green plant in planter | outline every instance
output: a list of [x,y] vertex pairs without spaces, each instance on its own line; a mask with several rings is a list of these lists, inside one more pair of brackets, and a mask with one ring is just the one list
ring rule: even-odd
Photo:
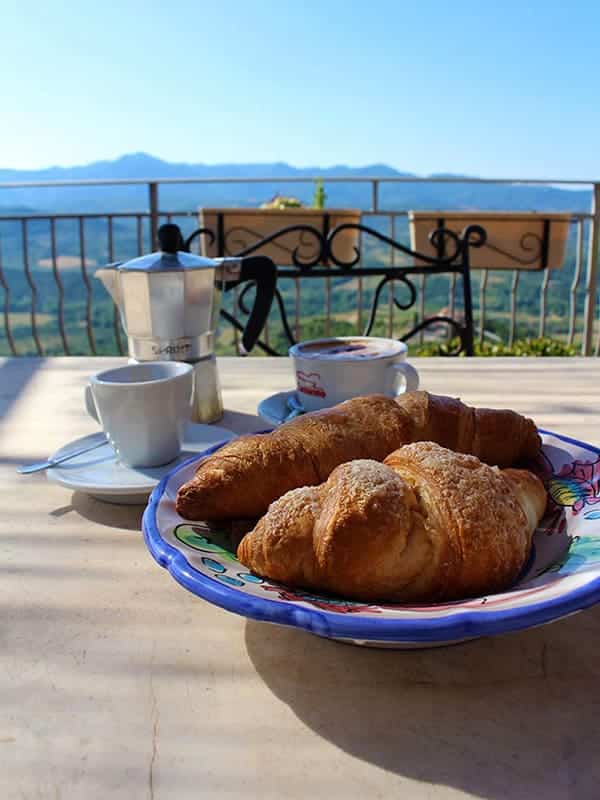
[[274,209],[279,210],[289,208],[296,208],[303,207],[301,201],[296,198],[279,195],[275,195],[270,201],[264,203],[259,207],[262,209]]
[[321,210],[325,208],[326,200],[327,196],[325,192],[323,183],[322,179],[317,179],[315,184],[315,188],[313,200],[313,208]]
[[[297,198],[289,196],[278,195],[274,196],[271,200],[261,204],[260,209],[273,209],[280,210],[290,208],[297,208],[304,207],[304,204]],[[316,179],[312,208],[319,210],[325,209],[326,200],[327,196],[324,187],[322,179]]]

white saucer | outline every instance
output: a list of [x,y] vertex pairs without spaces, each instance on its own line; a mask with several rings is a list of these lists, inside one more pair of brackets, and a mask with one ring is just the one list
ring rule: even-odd
[[289,398],[297,393],[294,389],[274,394],[262,400],[257,407],[257,413],[262,419],[271,424],[277,426],[283,423],[291,410],[287,403]]
[[[112,448],[108,443],[93,450],[47,470],[48,479],[69,489],[86,493],[102,501],[121,504],[146,504],[149,495],[158,483],[173,467],[214,444],[230,440],[236,436],[232,431],[212,425],[190,423],[186,428],[182,451],[179,457],[168,464],[153,468],[131,468],[119,462]],[[77,439],[60,448],[52,457],[57,458],[67,453],[101,441],[103,434],[99,432]]]

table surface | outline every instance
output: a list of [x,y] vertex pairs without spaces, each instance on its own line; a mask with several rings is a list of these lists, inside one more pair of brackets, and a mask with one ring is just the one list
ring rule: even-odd
[[[43,475],[17,476],[15,466],[45,457],[67,441],[96,430],[83,408],[82,389],[90,373],[123,362],[115,358],[0,359],[0,796],[5,800],[135,799],[240,798],[409,798],[413,800],[463,798],[599,798],[600,787],[600,606],[545,627],[445,648],[415,651],[385,651],[359,648],[324,640],[303,631],[247,620],[214,607],[182,589],[149,555],[140,532],[142,508],[109,505],[49,483]],[[581,359],[423,359],[416,361],[426,390],[458,396],[472,404],[513,408],[534,417],[540,426],[600,445],[600,361]],[[290,388],[292,372],[288,359],[220,359],[226,416],[220,424],[240,432],[265,427],[255,414],[258,401],[270,393]]]

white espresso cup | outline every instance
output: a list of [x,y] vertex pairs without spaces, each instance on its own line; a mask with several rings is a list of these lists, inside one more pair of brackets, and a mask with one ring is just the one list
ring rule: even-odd
[[148,362],[129,365],[103,371],[92,376],[85,390],[85,399],[88,412],[99,421],[118,458],[124,463],[133,467],[154,467],[169,463],[180,454],[184,429],[191,416],[193,396],[193,365],[181,362]]
[[353,397],[371,394],[383,394],[393,397],[404,392],[418,390],[419,378],[417,370],[406,361],[408,348],[404,342],[387,338],[351,336],[347,337],[332,337],[302,342],[290,348],[289,353],[294,363],[298,399],[306,411],[312,411],[335,405]]

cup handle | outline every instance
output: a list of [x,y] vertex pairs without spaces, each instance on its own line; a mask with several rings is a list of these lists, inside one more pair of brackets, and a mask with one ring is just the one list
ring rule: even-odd
[[87,412],[93,419],[100,423],[100,421],[95,404],[90,384],[87,384],[84,391],[85,404]]
[[[390,367],[398,373],[395,377],[393,388],[393,392],[394,396],[407,392],[416,391],[419,386],[419,373],[409,362],[403,361],[392,364]],[[403,385],[399,386],[400,382]]]

